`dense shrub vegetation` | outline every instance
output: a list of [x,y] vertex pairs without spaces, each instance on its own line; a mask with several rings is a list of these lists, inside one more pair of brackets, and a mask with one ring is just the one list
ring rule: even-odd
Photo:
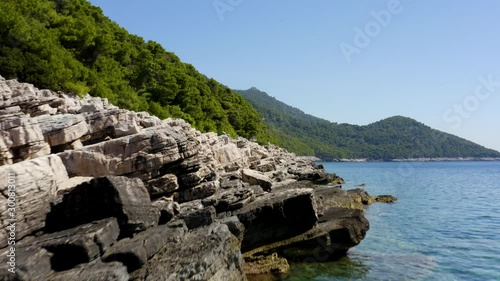
[[145,42],[141,37],[130,34],[114,22],[104,16],[101,9],[84,0],[1,0],[0,5],[0,74],[6,78],[16,78],[21,81],[32,83],[41,88],[75,92],[79,94],[89,93],[93,95],[108,98],[110,102],[121,107],[138,111],[147,111],[162,118],[169,117],[183,118],[202,131],[225,132],[233,136],[256,137],[259,142],[273,141],[269,131],[257,112],[240,96],[227,87],[201,74],[191,65],[182,62],[175,54],[168,52],[158,43],[151,41]]

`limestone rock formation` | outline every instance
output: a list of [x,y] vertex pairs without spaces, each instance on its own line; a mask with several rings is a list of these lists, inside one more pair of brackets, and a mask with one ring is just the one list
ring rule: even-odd
[[[315,253],[331,256],[341,255],[361,241],[370,226],[363,215],[363,206],[376,201],[395,201],[391,196],[370,197],[364,190],[345,191],[331,186],[344,182],[337,175],[326,173],[321,165],[314,165],[315,159],[298,157],[281,148],[271,145],[264,146],[249,140],[210,133],[201,133],[183,120],[170,118],[163,120],[144,112],[134,112],[113,106],[105,99],[37,89],[32,85],[0,78],[0,177],[8,183],[0,186],[0,239],[1,265],[0,280],[241,280],[246,280],[245,273],[282,272],[289,268],[287,260],[306,259]],[[16,274],[10,274],[7,261],[8,241],[16,242]],[[315,184],[329,185],[319,189]]]
[[247,280],[243,270],[243,260],[240,251],[240,244],[238,240],[229,230],[226,224],[215,223],[214,224],[200,228],[190,232],[183,236],[178,236],[178,239],[169,241],[158,254],[153,257],[145,266],[133,275],[133,280],[145,280],[149,281],[168,280],[210,280],[214,281],[223,280]]
[[159,218],[159,211],[151,203],[149,195],[141,180],[136,178],[118,177],[108,177],[96,178],[88,182],[79,185],[70,191],[64,194],[61,201],[53,205],[51,211],[47,214],[46,227],[46,231],[57,231],[108,217],[117,217],[122,236],[129,236],[135,233],[157,225]]
[[[55,155],[52,155],[25,161],[11,165],[6,165],[0,166],[0,178],[10,185],[3,184],[0,188],[3,196],[0,196],[0,216],[1,220],[0,235],[0,247],[7,247],[7,242],[8,232],[7,228],[11,223],[15,224],[16,239],[20,239],[36,231],[45,227],[46,216],[51,210],[51,202],[56,199],[57,192],[59,188],[68,178],[66,170],[60,158]],[[9,186],[14,187],[9,190]]]

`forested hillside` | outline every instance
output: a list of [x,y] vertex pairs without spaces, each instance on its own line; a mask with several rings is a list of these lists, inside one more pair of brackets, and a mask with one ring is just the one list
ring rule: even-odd
[[[237,91],[254,106],[274,132],[279,136],[279,144],[289,149],[305,155],[313,154],[325,160],[329,160],[345,158],[367,158],[371,160],[388,160],[400,158],[429,158],[482,157],[500,157],[500,153],[486,148],[461,138],[431,128],[412,119],[400,116],[393,117],[365,126],[333,123],[313,116],[287,105],[254,88],[247,90]],[[290,136],[288,139],[282,136]]]
[[225,132],[233,136],[256,137],[258,141],[266,143],[274,140],[258,113],[240,96],[227,87],[201,74],[191,65],[184,63],[174,54],[165,50],[160,44],[152,41],[145,42],[141,37],[129,33],[104,15],[101,9],[84,0],[1,0],[0,5],[0,75],[8,79],[15,78],[21,81],[31,83],[40,88],[48,88],[53,90],[72,91],[79,94],[89,93],[93,95],[108,98],[110,102],[121,107],[137,111],[147,111],[161,118],[170,117],[183,118],[202,131]]
[[256,137],[260,143],[273,142],[300,154],[317,156],[327,160],[343,158],[368,158],[374,160],[386,160],[396,158],[440,157],[500,157],[499,153],[460,138],[434,130],[414,120],[402,117],[395,117],[365,126],[332,123],[304,113],[274,99],[254,88],[240,92],[251,104],[234,91],[197,71],[192,65],[184,63],[174,54],[167,51],[159,44],[129,33],[104,15],[101,9],[91,5],[87,0],[2,0],[0,4],[0,75],[9,79],[13,78],[34,84],[38,87],[98,96],[108,98],[110,102],[121,107],[137,111],[147,111],[161,118],[172,117],[183,118],[202,131],[225,132],[233,136]]

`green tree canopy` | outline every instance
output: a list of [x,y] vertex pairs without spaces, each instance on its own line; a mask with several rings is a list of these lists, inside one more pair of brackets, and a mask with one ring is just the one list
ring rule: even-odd
[[152,41],[145,42],[141,37],[130,34],[114,22],[104,16],[101,9],[84,0],[2,0],[0,4],[0,74],[7,78],[16,78],[24,82],[32,83],[38,87],[64,91],[70,91],[80,94],[88,93],[92,95],[108,98],[110,102],[121,107],[138,111],[147,111],[162,118],[171,117],[183,118],[202,131],[225,132],[233,136],[256,137],[258,141],[265,143],[275,140],[260,116],[243,98],[227,87],[201,74],[191,65],[184,63],[174,54],[165,50],[160,44]]

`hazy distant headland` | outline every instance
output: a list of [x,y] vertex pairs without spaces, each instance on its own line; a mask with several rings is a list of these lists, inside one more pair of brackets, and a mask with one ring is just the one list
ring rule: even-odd
[[303,112],[282,102],[255,88],[236,91],[251,103],[262,116],[265,122],[278,137],[278,144],[301,155],[314,155],[325,161],[346,161],[353,162],[376,161],[491,161],[500,159],[500,152],[490,149],[456,136],[436,130],[413,119],[401,116],[395,116],[364,126],[345,124],[340,124],[319,118]]

